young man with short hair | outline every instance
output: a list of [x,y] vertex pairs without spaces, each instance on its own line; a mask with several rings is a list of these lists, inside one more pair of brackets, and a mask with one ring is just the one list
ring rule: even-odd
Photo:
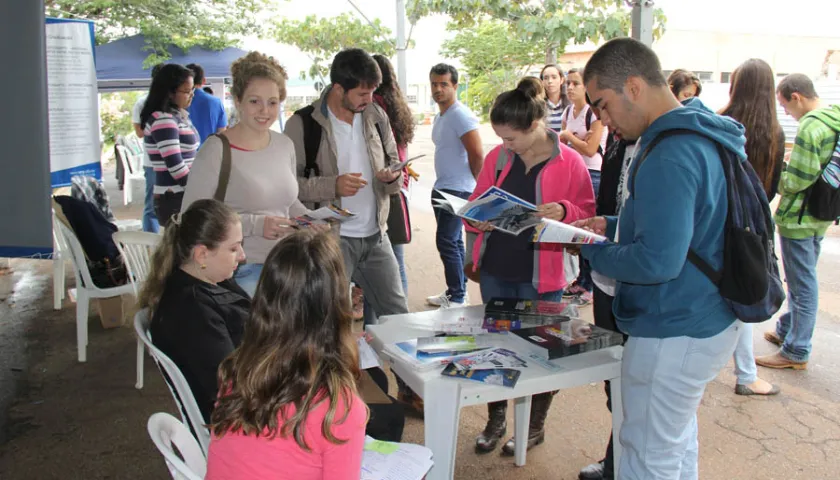
[[[381,73],[375,60],[361,49],[347,49],[338,53],[332,63],[330,74],[331,84],[317,101],[312,104],[311,118],[305,121],[300,110],[287,121],[285,132],[295,145],[300,200],[312,208],[315,203],[326,204],[335,203],[355,214],[353,218],[333,227],[339,230],[348,279],[360,286],[377,315],[407,313],[407,303],[404,295],[397,262],[386,232],[390,195],[398,193],[401,185],[401,172],[392,172],[387,167],[387,159],[398,159],[396,145],[387,115],[373,100],[372,95],[381,81]],[[315,159],[317,174],[307,170],[306,128],[320,128],[321,134]],[[309,120],[316,125],[305,127]]]
[[[466,199],[475,189],[477,177],[482,167],[483,155],[481,140],[478,130],[479,122],[473,113],[457,100],[458,72],[453,66],[441,63],[433,67],[430,72],[431,92],[440,110],[433,123],[432,138],[435,145],[435,166],[436,176],[435,189]],[[441,307],[462,306],[466,301],[466,280],[464,269],[466,255],[465,250],[462,219],[441,209],[434,208],[437,226],[436,235],[436,245],[443,263],[447,288],[445,292],[427,298],[428,304]],[[442,198],[434,190],[431,199]]]
[[714,114],[697,100],[684,107],[672,96],[655,52],[637,40],[622,38],[607,42],[595,52],[586,65],[583,80],[593,108],[598,109],[603,124],[629,140],[637,139],[637,152],[644,152],[655,137],[671,129],[688,129],[693,132],[664,138],[649,152],[643,164],[635,165],[642,153],[636,153],[629,166],[620,217],[597,217],[575,223],[613,239],[615,243],[581,246],[581,256],[590,262],[594,272],[616,280],[614,311],[619,329],[629,336],[623,354],[621,382],[624,418],[619,437],[623,450],[618,472],[618,479],[696,479],[698,453],[696,413],[707,383],[713,380],[731,356],[742,326],[714,284],[686,258],[690,248],[717,270],[722,266],[727,205],[726,180],[716,142],[745,160],[743,127],[731,119]]
[[203,68],[197,64],[189,64],[185,66],[194,73],[194,96],[192,102],[188,108],[190,119],[199,134],[201,145],[212,134],[221,132],[225,130],[227,126],[227,115],[222,100],[204,91],[203,87],[205,83],[205,74]]
[[800,122],[789,161],[781,176],[778,187],[781,198],[774,219],[778,227],[781,242],[782,258],[788,289],[789,311],[778,319],[775,332],[765,332],[765,339],[781,347],[777,353],[756,358],[756,364],[771,368],[805,369],[812,349],[811,341],[815,327],[818,304],[817,262],[823,238],[831,222],[816,219],[810,214],[805,201],[810,188],[815,184],[835,150],[840,130],[840,106],[823,107],[810,79],[803,74],[792,74],[784,78],[777,87],[777,97],[785,112]]

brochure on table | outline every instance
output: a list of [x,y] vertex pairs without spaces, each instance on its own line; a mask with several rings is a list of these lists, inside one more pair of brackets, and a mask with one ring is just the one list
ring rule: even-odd
[[541,218],[536,215],[537,206],[505,191],[494,185],[474,200],[468,201],[441,191],[435,190],[442,198],[433,199],[434,207],[446,210],[453,214],[469,220],[492,223],[496,230],[509,234],[518,235],[534,226],[535,230],[532,241],[542,243],[588,244],[606,242],[606,237],[554,220]]

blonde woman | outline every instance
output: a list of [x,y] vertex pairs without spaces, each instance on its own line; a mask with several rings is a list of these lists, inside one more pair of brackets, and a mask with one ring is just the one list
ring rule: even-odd
[[[235,275],[236,281],[249,295],[253,295],[267,254],[278,241],[291,232],[295,223],[292,219],[309,211],[298,199],[298,185],[295,172],[296,164],[294,146],[286,135],[269,129],[277,121],[281,104],[286,98],[286,72],[277,61],[258,52],[251,52],[233,63],[231,69],[233,80],[231,91],[239,122],[222,134],[229,140],[231,155],[231,169],[223,201],[238,213],[242,222],[243,246],[249,263],[241,265]],[[213,198],[219,184],[224,148],[222,138],[212,135],[202,146],[193,164],[183,203],[185,207],[200,198]]]

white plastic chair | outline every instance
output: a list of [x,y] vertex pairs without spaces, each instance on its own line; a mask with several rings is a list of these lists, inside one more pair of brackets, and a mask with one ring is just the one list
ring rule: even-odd
[[[206,474],[206,458],[202,453],[200,447],[186,426],[176,418],[166,413],[155,413],[149,419],[147,423],[148,432],[153,442],[164,458],[173,479],[178,480],[202,480]],[[173,443],[180,455],[176,453]]]
[[93,282],[87,264],[86,257],[79,241],[74,232],[54,217],[53,226],[58,232],[59,243],[63,243],[62,254],[67,253],[72,261],[76,284],[76,317],[78,362],[86,362],[86,349],[88,342],[88,320],[90,303],[91,299],[116,297],[128,293],[133,293],[133,289],[131,284],[108,288],[99,288]]
[[62,302],[65,297],[65,263],[70,251],[61,235],[57,223],[59,222],[53,210],[52,216],[54,245],[53,252],[53,278],[54,310],[60,310],[62,307]]
[[[113,234],[114,241],[126,265],[129,281],[133,288],[135,297],[139,294],[140,285],[144,282],[149,273],[152,254],[161,240],[162,235],[145,232],[128,232],[118,231]],[[137,374],[136,389],[142,389],[144,384],[144,344],[138,337],[137,344]]]
[[122,164],[124,172],[124,178],[123,195],[124,205],[127,205],[132,202],[133,197],[132,192],[132,182],[136,182],[139,183],[145,187],[145,174],[141,169],[133,168],[131,166],[139,163],[132,160],[133,156],[127,148],[121,145],[116,145],[117,155]]
[[203,418],[191,389],[182,373],[175,363],[165,354],[153,345],[149,331],[151,320],[148,309],[144,308],[138,311],[135,316],[134,323],[135,331],[138,337],[148,349],[160,369],[182,416],[183,423],[191,426],[206,457],[210,442],[210,431],[205,427]]

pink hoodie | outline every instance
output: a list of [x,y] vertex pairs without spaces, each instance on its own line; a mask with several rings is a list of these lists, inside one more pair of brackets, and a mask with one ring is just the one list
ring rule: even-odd
[[[580,154],[571,148],[559,142],[555,132],[548,131],[550,137],[558,141],[554,156],[539,174],[536,192],[536,205],[555,202],[563,205],[566,211],[564,223],[570,223],[577,220],[595,216],[595,201],[593,188],[587,168]],[[539,293],[550,292],[565,289],[567,285],[564,273],[564,249],[556,244],[535,244],[535,253],[537,257],[532,281]],[[500,187],[511,169],[514,153],[505,149],[500,144],[487,155],[477,181],[476,187],[469,200],[473,200],[494,185]],[[504,233],[480,232],[467,224],[467,231],[478,234],[473,250],[472,264],[479,266],[486,246],[486,240],[490,234],[506,235]]]

